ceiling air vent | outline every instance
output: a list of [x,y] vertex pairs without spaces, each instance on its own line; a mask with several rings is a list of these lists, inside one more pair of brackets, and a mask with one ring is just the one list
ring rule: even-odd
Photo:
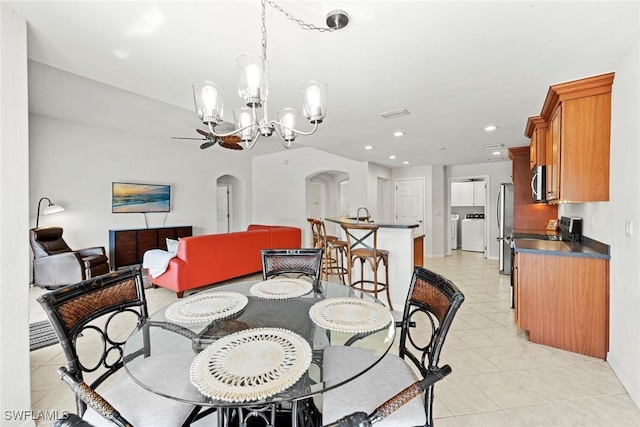
[[391,119],[403,116],[409,115],[410,113],[406,108],[402,108],[402,109],[395,110],[387,112],[382,113],[378,114],[385,119]]

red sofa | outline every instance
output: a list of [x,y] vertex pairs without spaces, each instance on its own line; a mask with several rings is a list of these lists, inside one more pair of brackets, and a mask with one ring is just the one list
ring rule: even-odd
[[301,229],[293,227],[260,225],[250,225],[246,231],[223,234],[204,235],[180,238],[176,257],[171,260],[166,271],[156,278],[150,278],[151,283],[155,286],[161,286],[176,292],[179,299],[185,291],[258,272],[262,270],[261,249],[301,248]]

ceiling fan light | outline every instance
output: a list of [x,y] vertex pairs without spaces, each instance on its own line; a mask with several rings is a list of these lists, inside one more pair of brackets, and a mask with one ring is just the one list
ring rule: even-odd
[[266,59],[261,56],[253,55],[243,55],[237,58],[238,86],[238,93],[244,100],[247,106],[257,108],[261,107],[268,97],[268,85],[269,63]]
[[198,116],[203,123],[207,124],[211,123],[216,124],[222,122],[223,108],[223,88],[217,84],[209,81],[193,83],[193,90],[195,106]]
[[243,142],[248,142],[254,139],[254,138],[257,133],[257,126],[256,121],[253,114],[253,110],[248,107],[244,107],[233,110],[235,123],[237,129],[243,129],[237,134]]
[[324,82],[314,81],[310,81],[301,86],[300,90],[301,90],[303,98],[303,112],[308,121],[312,123],[321,123],[326,115],[327,111],[327,103],[328,91],[327,86]]

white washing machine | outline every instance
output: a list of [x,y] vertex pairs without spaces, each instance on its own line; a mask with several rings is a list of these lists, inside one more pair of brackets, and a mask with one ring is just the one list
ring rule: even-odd
[[458,249],[458,230],[459,214],[451,214],[450,225],[450,249],[453,250]]
[[485,221],[483,213],[474,213],[470,214],[467,214],[461,225],[461,232],[462,250],[468,251],[483,252],[485,251]]

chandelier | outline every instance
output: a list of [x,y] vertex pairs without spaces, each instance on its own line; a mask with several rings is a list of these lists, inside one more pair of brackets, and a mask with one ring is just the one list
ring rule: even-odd
[[267,60],[266,3],[283,13],[291,20],[297,23],[304,29],[330,32],[345,27],[348,22],[348,16],[345,11],[337,10],[328,13],[326,21],[328,28],[321,28],[295,18],[271,0],[261,0],[262,6],[262,56],[254,55],[243,55],[237,58],[237,77],[238,93],[247,106],[233,110],[235,130],[223,133],[216,130],[216,126],[223,124],[223,88],[214,82],[206,81],[193,84],[195,107],[200,120],[208,127],[211,134],[219,138],[237,135],[248,149],[252,149],[260,136],[271,136],[275,130],[282,139],[285,148],[289,148],[297,135],[312,135],[327,114],[327,84],[317,81],[311,81],[301,85],[302,101],[302,110],[305,118],[314,127],[309,131],[298,130],[299,112],[291,108],[284,108],[277,111],[277,120],[270,120],[267,113],[268,81],[270,64]]

